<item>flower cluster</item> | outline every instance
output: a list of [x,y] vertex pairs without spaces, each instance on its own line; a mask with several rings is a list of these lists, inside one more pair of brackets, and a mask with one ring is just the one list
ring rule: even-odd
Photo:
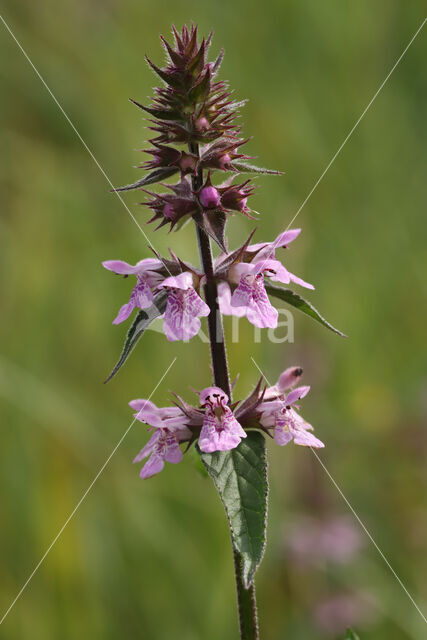
[[[138,167],[148,172],[143,178],[118,190],[140,189],[147,196],[143,204],[151,210],[150,222],[177,230],[189,219],[195,221],[202,265],[196,268],[171,252],[171,258],[165,258],[154,251],[155,257],[142,259],[134,265],[120,260],[103,261],[103,267],[116,274],[134,278],[129,300],[120,309],[112,323],[121,324],[136,311],[120,360],[110,377],[118,370],[151,320],[157,317],[163,317],[163,329],[168,341],[189,340],[199,333],[202,317],[207,317],[212,353],[222,351],[220,358],[213,357],[214,385],[199,392],[199,405],[194,407],[175,395],[172,407],[158,408],[148,400],[135,400],[130,403],[135,412],[135,418],[149,426],[152,433],[150,440],[136,458],[135,463],[147,459],[140,475],[145,479],[161,471],[165,462],[176,463],[183,458],[182,443],[189,447],[196,442],[201,453],[233,450],[246,438],[248,429],[259,429],[282,446],[293,440],[295,444],[314,447],[325,446],[313,435],[311,425],[302,418],[297,403],[310,391],[308,386],[296,387],[303,370],[295,367],[285,370],[274,387],[262,388],[261,381],[243,402],[232,403],[223,339],[216,338],[222,331],[221,314],[245,317],[258,328],[276,328],[279,313],[270,300],[270,295],[310,309],[310,316],[316,311],[297,294],[280,286],[294,284],[311,290],[313,286],[287,269],[279,256],[299,235],[302,229],[286,229],[270,242],[252,243],[253,232],[239,248],[229,250],[225,230],[227,221],[234,212],[253,217],[249,199],[255,189],[253,183],[240,175],[250,173],[281,173],[256,167],[242,149],[247,142],[236,120],[243,101],[234,100],[227,83],[216,78],[224,55],[222,50],[214,61],[207,60],[213,34],[199,42],[196,26],[178,31],[173,27],[173,44],[160,36],[168,60],[161,68],[147,58],[148,64],[162,81],[148,106],[132,101],[147,115],[151,146],[144,152],[150,157]],[[211,249],[211,238],[220,247],[219,255],[214,259]]]
[[[200,331],[200,317],[209,315],[210,310],[199,294],[201,275],[196,270],[190,267],[190,271],[181,271],[168,276],[167,272],[171,273],[169,266],[166,272],[165,262],[157,259],[144,259],[133,266],[123,261],[117,260],[104,261],[103,265],[106,269],[125,276],[134,275],[136,279],[136,284],[132,290],[129,302],[122,306],[113,323],[118,324],[126,320],[135,308],[148,309],[155,303],[155,293],[165,289],[167,293],[167,300],[164,316],[163,328],[167,339],[171,341],[182,340],[188,341]],[[169,261],[174,270],[187,266]]]
[[[253,325],[263,328],[277,328],[278,313],[271,303],[265,288],[264,279],[287,284],[293,282],[305,288],[314,289],[314,287],[289,271],[276,257],[276,249],[285,248],[300,234],[300,228],[281,233],[273,242],[246,244],[234,252],[220,255],[216,262],[214,275],[218,282],[218,297],[220,312],[225,315],[245,316]],[[122,306],[113,323],[118,324],[126,320],[135,308],[146,309],[152,306],[155,301],[155,293],[165,288],[168,292],[168,300],[164,318],[164,331],[168,340],[189,340],[197,334],[201,326],[199,317],[209,315],[210,311],[199,295],[200,287],[206,280],[205,275],[192,267],[185,271],[186,265],[180,260],[173,262],[162,259],[144,259],[133,266],[119,260],[110,260],[102,263],[106,269],[125,276],[134,275],[137,281],[131,293],[129,302]]]
[[261,381],[245,401],[236,403],[233,410],[229,405],[229,399],[222,389],[215,387],[207,387],[199,393],[199,407],[191,406],[176,395],[174,406],[161,408],[156,407],[151,401],[142,399],[133,400],[129,404],[135,411],[134,417],[141,422],[147,424],[154,432],[149,441],[135,458],[136,463],[148,458],[140,473],[141,479],[151,477],[163,469],[165,461],[175,464],[184,458],[179,444],[186,443],[191,444],[197,440],[200,451],[206,453],[231,450],[237,447],[243,438],[247,437],[246,430],[257,428],[274,438],[276,443],[283,446],[293,440],[295,444],[317,448],[321,448],[325,445],[311,433],[312,427],[297,411],[298,407],[295,403],[309,393],[309,387],[305,386],[291,390],[298,382],[302,374],[301,367],[291,367],[284,371],[276,384],[272,387],[261,389]]

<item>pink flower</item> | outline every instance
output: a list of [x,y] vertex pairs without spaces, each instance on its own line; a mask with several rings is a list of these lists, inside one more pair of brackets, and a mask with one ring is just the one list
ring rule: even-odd
[[284,400],[279,399],[262,402],[257,409],[260,414],[260,424],[267,429],[273,429],[275,442],[281,446],[287,445],[293,438],[295,444],[317,448],[323,448],[324,444],[311,433],[313,427],[303,419],[297,411],[291,406],[297,401],[306,396],[310,389],[309,385],[297,388],[289,393]]
[[129,405],[136,411],[134,417],[156,429],[149,441],[136,457],[133,463],[140,462],[149,456],[149,460],[145,464],[140,473],[141,478],[146,479],[160,472],[164,467],[165,461],[175,464],[182,460],[183,455],[179,445],[181,442],[190,440],[192,434],[186,425],[186,415],[177,407],[159,408],[149,400],[139,399],[131,401]]
[[117,274],[126,276],[135,274],[137,282],[132,291],[129,302],[122,306],[117,316],[113,321],[113,324],[118,324],[127,319],[135,308],[145,309],[151,306],[153,302],[153,298],[152,289],[160,283],[163,277],[157,270],[163,268],[161,260],[148,258],[140,261],[134,266],[120,260],[110,260],[102,263],[105,268]]
[[[251,323],[260,328],[277,328],[278,313],[269,300],[264,283],[265,276],[274,282],[286,284],[293,282],[309,289],[314,289],[313,286],[287,270],[281,262],[275,259],[275,250],[279,247],[285,247],[299,235],[300,229],[286,231],[279,235],[274,242],[250,245],[242,253],[242,260],[251,260],[235,263],[229,269],[227,275],[227,281],[219,292],[219,306],[222,314],[242,316],[241,312],[236,314],[235,309],[244,309],[244,314]],[[231,296],[230,284],[237,287]],[[229,291],[231,299],[228,304]]]
[[291,229],[279,234],[273,242],[266,242],[253,244],[248,246],[248,252],[255,253],[255,257],[257,261],[261,259],[268,259],[272,258],[275,259],[275,251],[279,248],[286,248],[292,241],[296,239],[301,232],[301,229]]
[[171,276],[165,279],[156,288],[164,288],[168,290],[168,298],[164,318],[163,328],[166,336],[169,341],[183,340],[187,341],[193,337],[199,332],[201,324],[199,317],[209,315],[210,311],[208,306],[197,293],[193,286],[193,275],[189,272],[184,272],[176,276]]
[[232,449],[238,446],[242,438],[246,438],[246,434],[240,424],[235,417],[231,409],[227,405],[228,401],[228,397],[219,387],[209,387],[200,392],[200,403],[205,409],[204,419],[198,442],[200,450],[204,452],[227,451]]
[[263,328],[275,328],[277,324],[278,312],[270,302],[264,286],[264,276],[274,281],[289,284],[291,280],[309,288],[314,288],[309,284],[304,282],[289,272],[278,260],[266,259],[253,263],[241,263],[231,267],[229,276],[233,279],[240,279],[231,299],[231,307],[244,307],[249,321],[256,326]]

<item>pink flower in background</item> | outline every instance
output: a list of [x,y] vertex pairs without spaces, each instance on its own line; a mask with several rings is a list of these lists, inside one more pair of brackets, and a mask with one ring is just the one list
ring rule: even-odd
[[297,411],[291,406],[296,402],[306,396],[310,389],[310,386],[304,386],[291,391],[284,400],[279,399],[275,400],[267,400],[259,405],[258,410],[261,413],[260,418],[260,424],[267,429],[272,428],[274,433],[274,439],[281,447],[293,440],[295,444],[317,448],[323,448],[324,444],[311,433],[313,427],[303,419]]
[[201,324],[199,317],[209,315],[210,310],[207,304],[203,301],[194,288],[193,283],[193,275],[189,272],[185,272],[175,276],[171,276],[165,279],[157,288],[164,288],[168,290],[168,298],[164,318],[163,328],[166,336],[169,341],[183,340],[187,341],[193,337],[199,332]]
[[122,306],[116,318],[114,319],[113,324],[118,324],[126,320],[135,308],[145,309],[151,306],[153,302],[153,296],[152,289],[160,283],[162,279],[162,275],[157,271],[163,267],[161,260],[148,258],[140,261],[134,266],[120,260],[110,260],[102,263],[105,268],[117,274],[127,276],[132,275],[136,276],[137,281],[132,291],[129,302]]
[[318,603],[314,609],[314,619],[319,629],[330,637],[335,637],[344,633],[348,627],[357,627],[362,625],[367,628],[374,623],[377,617],[376,609],[378,605],[373,595],[368,592],[360,592],[349,593],[343,592],[334,594]]
[[204,452],[225,451],[230,450],[238,446],[242,438],[247,437],[245,432],[235,417],[231,409],[227,406],[228,401],[228,397],[219,387],[209,387],[200,392],[200,404],[205,407],[205,412],[202,429],[199,438],[199,444],[200,450]]
[[183,441],[188,441],[191,437],[191,433],[186,424],[187,416],[177,407],[159,408],[149,400],[137,399],[128,404],[136,411],[135,418],[153,427],[155,431],[149,441],[136,457],[134,463],[139,462],[148,457],[150,457],[140,472],[140,477],[146,479],[162,471],[165,461],[175,464],[181,461],[183,456],[179,443]]
[[301,564],[315,564],[327,561],[339,564],[347,564],[355,559],[363,544],[363,540],[359,530],[350,516],[332,516],[320,518],[315,518],[311,516],[305,516],[297,519],[292,525],[287,527],[286,538],[286,547],[292,558]]

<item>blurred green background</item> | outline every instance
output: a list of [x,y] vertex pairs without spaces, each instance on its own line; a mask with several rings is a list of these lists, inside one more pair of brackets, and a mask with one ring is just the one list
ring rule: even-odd
[[[0,395],[2,418],[0,457],[0,617],[10,604],[131,422],[128,400],[149,395],[175,355],[178,359],[152,399],[166,405],[170,388],[192,401],[190,386],[209,385],[208,348],[197,337],[189,344],[169,344],[161,333],[149,332],[122,371],[107,387],[102,382],[118,355],[127,327],[110,325],[131,286],[101,269],[103,259],[119,258],[134,262],[148,255],[148,245],[5,28],[0,23],[1,151],[0,223],[1,311]],[[425,69],[427,33],[423,30],[297,219],[304,232],[287,256],[288,267],[317,286],[309,299],[350,338],[344,341],[296,312],[294,344],[255,343],[251,325],[240,322],[240,342],[229,346],[232,374],[241,373],[235,397],[246,395],[258,377],[251,354],[273,382],[287,365],[300,364],[312,389],[303,412],[327,447],[319,456],[421,608],[427,606],[426,475],[426,267],[425,235],[426,99]],[[136,169],[147,134],[141,115],[127,98],[145,101],[155,82],[143,59],[146,52],[158,63],[164,59],[157,35],[194,18],[203,33],[215,29],[213,52],[226,47],[222,73],[239,96],[251,99],[244,110],[244,134],[254,136],[247,148],[262,165],[284,169],[286,176],[261,178],[252,206],[261,213],[258,238],[273,239],[289,222],[424,18],[423,2],[237,1],[226,3],[118,0],[14,2],[3,2],[3,16],[115,185],[127,184],[142,174]],[[144,426],[135,424],[0,629],[2,640],[142,639],[227,640],[238,638],[230,545],[224,516],[211,482],[200,474],[191,457],[144,483],[130,462],[146,440]],[[347,623],[355,625],[364,640],[425,639],[425,624],[310,450],[292,446],[281,449],[269,445],[271,486],[267,553],[256,580],[263,640],[340,638]],[[151,241],[163,253],[170,244],[186,259],[197,261],[193,230],[189,224],[178,236],[145,227]],[[254,223],[236,215],[228,228],[234,244],[248,234]],[[141,224],[146,218],[139,193],[131,192],[124,199]]]

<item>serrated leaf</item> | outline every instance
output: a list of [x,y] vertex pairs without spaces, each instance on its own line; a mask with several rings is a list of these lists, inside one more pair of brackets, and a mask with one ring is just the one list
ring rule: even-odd
[[291,290],[265,283],[265,288],[268,294],[277,298],[300,310],[307,315],[313,318],[321,324],[342,337],[348,337],[332,325],[317,311],[313,305],[298,294]]
[[219,493],[227,514],[234,549],[241,557],[242,581],[247,590],[253,581],[255,573],[263,557],[266,541],[267,498],[268,491],[266,449],[265,440],[262,434],[254,431],[248,433],[247,438],[243,440],[237,448],[227,452],[201,453],[201,458]]
[[238,171],[243,173],[267,174],[272,175],[283,175],[284,172],[276,170],[272,170],[258,167],[242,161],[236,160],[232,162],[232,166]]
[[161,167],[163,168],[156,169],[149,174],[143,178],[134,183],[113,189],[117,192],[131,190],[147,186],[148,185],[156,183],[173,175],[178,171],[178,167]]
[[105,382],[106,383],[113,378],[125,362],[148,326],[157,318],[165,312],[168,295],[166,291],[162,291],[155,296],[153,305],[147,309],[139,311],[126,336],[125,342],[120,356],[115,366]]
[[359,636],[350,628],[348,629],[345,637],[344,640],[360,640]]

